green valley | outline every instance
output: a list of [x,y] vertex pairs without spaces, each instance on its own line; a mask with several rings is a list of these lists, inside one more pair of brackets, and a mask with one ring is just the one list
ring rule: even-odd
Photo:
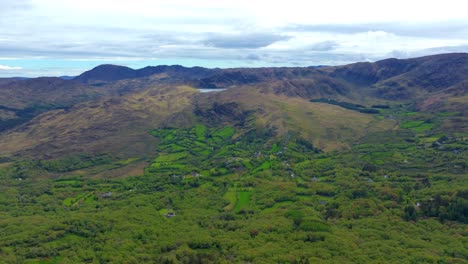
[[[0,263],[465,263],[468,258],[468,144],[466,92],[450,81],[443,88],[409,85],[405,80],[417,81],[428,65],[451,56],[402,60],[410,65],[404,73],[397,68],[388,71],[388,61],[377,62],[364,71],[357,65],[319,68],[278,68],[211,70],[171,68],[161,78],[161,67],[152,78],[125,68],[127,79],[118,79],[113,72],[90,71],[77,79],[92,87],[99,79],[102,95],[93,99],[74,102],[66,109],[49,109],[20,124],[6,128],[0,135]],[[200,85],[227,88],[227,90],[201,94],[195,88]],[[397,82],[401,89],[391,90]],[[468,56],[459,56],[468,63]]]

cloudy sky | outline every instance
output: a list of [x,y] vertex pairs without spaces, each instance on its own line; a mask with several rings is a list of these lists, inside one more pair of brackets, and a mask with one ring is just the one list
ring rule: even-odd
[[184,0],[0,0],[0,77],[11,76],[39,76],[76,75],[99,64],[110,63],[139,68],[147,65],[180,64],[185,66],[230,67],[337,65],[359,61],[373,61],[390,57],[403,58],[449,52],[468,52],[468,19],[465,0],[402,0],[382,1],[352,0],[300,1],[296,0],[272,1],[238,0],[234,1]]

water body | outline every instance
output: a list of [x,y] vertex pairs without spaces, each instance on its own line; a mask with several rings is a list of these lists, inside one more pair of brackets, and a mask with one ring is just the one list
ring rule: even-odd
[[198,89],[198,90],[203,93],[210,92],[212,92],[223,91],[227,89],[223,88],[209,89],[203,88],[202,88]]

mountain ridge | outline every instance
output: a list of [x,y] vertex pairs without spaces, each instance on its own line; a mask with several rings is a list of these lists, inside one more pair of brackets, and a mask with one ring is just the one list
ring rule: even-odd
[[217,71],[219,69],[211,69],[195,66],[197,67],[186,67],[179,65],[168,65],[148,66],[138,69],[133,69],[129,67],[110,64],[104,64],[98,66],[75,77],[73,80],[85,83],[100,81],[104,81],[109,82],[130,79],[146,77],[156,74],[162,74],[162,73],[179,76],[183,76],[186,78],[199,78],[208,75]]

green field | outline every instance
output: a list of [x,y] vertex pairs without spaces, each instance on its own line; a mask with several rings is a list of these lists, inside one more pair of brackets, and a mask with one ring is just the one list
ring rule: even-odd
[[251,198],[251,192],[249,191],[239,191],[237,194],[237,201],[234,210],[235,212],[239,212],[241,209],[245,209],[249,206]]
[[[402,115],[401,129],[369,133],[347,150],[324,152],[296,134],[272,138],[269,131],[242,130],[232,127],[215,127],[199,124],[193,127],[155,129],[151,133],[158,141],[154,156],[148,159],[148,165],[141,176],[112,179],[77,176],[76,170],[88,171],[105,166],[112,168],[136,162],[136,158],[117,159],[107,155],[96,158],[82,156],[44,161],[32,160],[10,161],[0,168],[0,263],[464,263],[468,256],[466,241],[468,173],[466,136],[438,132],[438,123],[404,119],[418,115]],[[56,175],[48,179],[43,175]]]
[[400,126],[403,128],[411,129],[412,130],[418,133],[419,133],[430,130],[431,129],[434,127],[434,124],[425,122],[426,121],[407,121],[409,122],[405,122]]

